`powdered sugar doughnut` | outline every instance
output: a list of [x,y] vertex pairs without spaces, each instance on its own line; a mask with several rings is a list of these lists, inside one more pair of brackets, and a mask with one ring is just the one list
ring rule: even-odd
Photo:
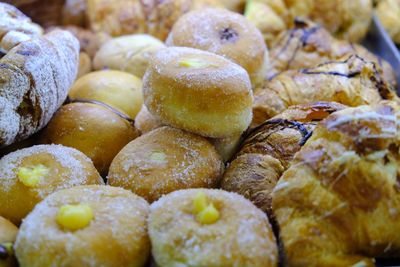
[[206,139],[196,135],[166,126],[154,130],[136,139],[123,148],[120,152],[114,159],[110,167],[108,178],[108,183],[113,186],[118,186],[130,190],[151,202],[156,200],[164,194],[177,190],[187,188],[204,187],[209,188],[216,187],[222,171],[223,164],[218,154],[215,149]]
[[264,267],[277,266],[278,256],[278,251],[274,236],[266,215],[249,201],[237,194],[220,190],[202,189],[190,189],[177,191],[167,195],[151,205],[149,220],[149,233],[152,246],[152,254],[158,266],[241,266]]
[[52,193],[59,190],[79,185],[92,184],[103,184],[103,181],[94,166],[91,160],[82,153],[72,148],[56,145],[39,145],[13,152],[3,157],[0,161],[0,215],[8,219],[18,225],[21,221],[34,207],[39,202]]
[[174,25],[167,39],[166,44],[170,46],[175,46],[190,47],[208,51],[225,57],[242,66],[249,73],[252,83],[257,83],[263,80],[266,69],[266,65],[268,62],[268,52],[261,32],[249,21],[242,15],[223,9],[208,8],[190,12],[181,17]]
[[[56,192],[37,205],[30,215],[26,218],[22,224],[15,243],[16,255],[21,266],[43,267],[56,266],[93,266],[111,267],[130,266],[135,267],[144,266],[150,251],[150,244],[147,232],[147,221],[149,206],[146,201],[126,190],[119,188],[91,185],[93,186],[80,186]],[[66,210],[75,215],[73,219],[62,211]],[[72,229],[71,226],[76,226],[79,222],[78,229]]]
[[138,129],[141,134],[144,134],[162,126],[164,125],[154,116],[150,113],[145,105],[142,105],[142,107],[137,115],[136,114],[134,126]]
[[166,124],[205,136],[210,137],[221,138],[240,134],[249,126],[252,116],[251,107],[253,98],[250,81],[247,73],[242,67],[220,56],[207,52],[190,48],[174,47],[160,50],[155,54],[150,63],[143,80],[144,102],[150,112]]

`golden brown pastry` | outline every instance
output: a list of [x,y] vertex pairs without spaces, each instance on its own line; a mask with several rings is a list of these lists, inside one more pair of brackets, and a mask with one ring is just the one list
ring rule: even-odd
[[303,68],[310,68],[329,61],[336,61],[351,55],[358,55],[367,60],[375,63],[377,68],[386,81],[395,86],[396,84],[396,79],[394,71],[391,66],[387,62],[371,53],[367,49],[360,45],[340,40],[333,38],[327,30],[322,27],[307,20],[296,19],[294,27],[287,31],[281,34],[270,50],[270,63],[266,78],[270,79],[285,70],[295,70]]
[[383,0],[378,3],[376,10],[376,14],[381,22],[383,26],[395,43],[400,44],[400,0]]
[[209,8],[190,12],[182,16],[174,25],[166,41],[167,46],[175,46],[190,47],[203,50],[220,55],[229,59],[241,66],[248,72],[251,80],[254,85],[263,82],[268,62],[268,52],[260,31],[242,15],[223,9]]
[[396,94],[392,87],[382,78],[373,62],[369,62],[358,56],[351,56],[342,61],[332,61],[316,66],[318,67],[283,72],[265,84],[263,88],[257,90],[254,95],[253,114],[253,125],[257,125],[281,112],[291,105],[295,105],[307,103],[315,101],[332,101],[344,104],[350,106],[357,106],[367,104],[373,104],[385,99],[393,99],[397,98]]
[[75,148],[79,150],[89,157],[93,162],[96,168],[102,176],[106,176],[111,162],[117,153],[127,144],[139,135],[133,125],[133,121],[128,117],[114,109],[113,109],[98,102],[88,101],[93,103],[81,102],[71,103],[64,106],[59,109],[45,129],[40,134],[38,137],[40,143],[51,144],[59,144]]
[[105,70],[103,71],[98,71],[90,73],[78,79],[71,88],[68,95],[71,100],[77,99],[84,100],[94,100],[102,102],[109,105],[133,119],[139,111],[143,103],[142,90],[142,83],[140,79],[133,75],[125,72],[113,70]]
[[330,114],[345,107],[341,104],[326,102],[313,103],[290,107],[282,113],[269,120],[266,121],[256,128],[249,131],[245,136],[239,151],[235,156],[233,160],[228,166],[223,176],[221,184],[221,188],[225,190],[238,193],[250,200],[258,207],[271,216],[271,193],[282,174],[289,166],[294,156],[310,137],[318,121],[322,120]]
[[222,138],[241,134],[249,126],[252,117],[251,108],[253,97],[249,77],[246,71],[238,65],[218,55],[192,48],[176,47],[170,47],[157,52],[152,59],[143,79],[143,85],[144,101],[149,111],[164,123],[208,137]]
[[84,52],[80,52],[79,55],[79,64],[77,78],[79,78],[91,72],[92,68],[92,63],[91,59],[88,54]]
[[65,25],[74,25],[82,27],[85,27],[87,23],[86,12],[86,0],[65,0],[64,3],[62,11],[62,24]]
[[143,197],[151,203],[159,198],[163,195],[180,189],[205,187],[206,188],[215,188],[223,171],[223,164],[218,154],[215,149],[205,138],[177,129],[166,126],[154,130],[136,139],[123,148],[114,159],[110,167],[108,178],[108,185],[123,187]]
[[224,7],[232,11],[239,13],[243,13],[245,7],[246,1],[247,0],[217,0],[217,2],[221,4]]
[[151,205],[149,220],[149,233],[152,245],[152,254],[158,266],[207,266],[211,267],[224,266],[259,267],[268,267],[277,266],[278,252],[274,236],[266,215],[249,201],[237,194],[220,190],[202,189],[191,189],[187,190],[180,190],[167,195]]
[[107,68],[129,72],[138,77],[142,78],[148,66],[150,58],[159,50],[165,47],[164,43],[157,39],[149,35],[143,34],[134,34],[132,35],[127,35],[111,39],[102,45],[94,58],[94,68],[98,70]]
[[59,191],[51,195],[38,205],[22,224],[15,245],[16,255],[21,266],[43,267],[58,266],[93,266],[116,267],[125,266],[140,267],[145,266],[150,250],[150,243],[147,231],[147,219],[150,207],[146,201],[126,190],[108,186],[79,186],[73,188]]
[[242,135],[240,134],[241,135],[232,136],[224,138],[211,138],[209,139],[210,141],[214,146],[220,155],[221,155],[223,162],[226,162],[230,160],[235,153],[240,143]]
[[373,258],[378,257],[398,256],[400,249],[400,237],[396,234],[400,229],[400,197],[398,179],[400,171],[399,153],[400,141],[400,106],[394,102],[387,101],[376,105],[345,109],[331,115],[317,126],[309,140],[296,155],[290,167],[283,175],[274,189],[272,197],[273,211],[279,225],[282,244],[287,266],[375,266]]
[[82,153],[72,148],[56,145],[40,145],[19,150],[11,153],[3,157],[0,161],[0,203],[0,215],[8,219],[18,225],[21,221],[34,207],[39,202],[52,193],[61,189],[68,188],[79,185],[92,184],[102,184],[104,183],[95,168],[91,160]]
[[164,126],[163,125],[160,120],[159,120],[154,116],[150,113],[145,105],[144,106],[143,104],[141,109],[135,118],[135,122],[134,124],[141,134],[144,134],[162,126]]
[[13,245],[15,241],[18,230],[18,228],[13,224],[11,222],[0,216],[0,266],[3,267],[14,267],[18,266],[17,262],[14,256],[14,252]]
[[191,10],[208,6],[214,6],[219,4],[214,0],[164,0],[162,1],[152,0],[144,2],[137,0],[87,0],[87,8],[86,13],[91,29],[96,32],[103,31],[113,36],[118,36],[137,33],[147,33],[161,40],[165,40],[170,30],[179,17]]
[[262,32],[266,41],[269,45],[274,42],[279,33],[293,26],[293,20],[297,17],[309,18],[328,29],[333,34],[339,38],[348,40],[352,42],[359,42],[366,35],[372,16],[372,0],[355,0],[349,1],[337,0],[333,1],[317,0],[295,1],[283,0],[252,0],[247,2],[245,14],[247,18],[255,24]]

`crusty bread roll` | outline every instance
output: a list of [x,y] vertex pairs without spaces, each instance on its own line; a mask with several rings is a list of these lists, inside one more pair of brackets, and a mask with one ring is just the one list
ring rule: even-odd
[[77,74],[79,53],[79,44],[75,37],[65,31],[56,30],[40,37],[36,37],[28,41],[24,41],[10,50],[5,56],[0,59],[0,79],[2,82],[0,85],[0,146],[8,145],[17,140],[25,139],[45,126],[51,118],[53,114],[65,100],[69,89]]

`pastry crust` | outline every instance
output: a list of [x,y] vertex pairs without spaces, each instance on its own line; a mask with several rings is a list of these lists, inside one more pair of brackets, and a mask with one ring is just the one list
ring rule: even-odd
[[[79,186],[56,192],[37,205],[33,211],[21,225],[15,245],[16,253],[18,260],[22,266],[42,267],[59,266],[91,266],[118,267],[123,266],[144,267],[150,252],[150,243],[147,231],[147,219],[149,211],[149,205],[145,200],[124,189],[107,186]],[[57,223],[57,215],[61,207],[65,205],[76,205],[81,204],[89,206],[93,213],[93,218],[87,227],[75,231],[71,231],[63,228]]]
[[10,50],[0,61],[0,146],[8,145],[14,142],[28,137],[42,128],[48,123],[55,111],[59,108],[66,98],[68,91],[74,80],[77,74],[79,53],[79,43],[69,32],[57,30],[21,43]]
[[400,230],[399,210],[400,196],[398,188],[400,132],[400,106],[395,102],[386,101],[376,105],[345,109],[331,115],[319,124],[309,140],[296,155],[290,167],[283,175],[273,192],[273,211],[279,225],[281,242],[282,241],[287,266],[352,266],[356,265],[375,266],[373,258],[398,255],[400,248],[400,238],[395,233]]

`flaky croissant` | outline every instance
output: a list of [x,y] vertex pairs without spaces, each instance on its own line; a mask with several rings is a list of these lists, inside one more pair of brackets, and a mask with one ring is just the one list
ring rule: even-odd
[[384,101],[376,105],[344,109],[331,115],[317,126],[312,136],[296,155],[290,167],[283,175],[274,189],[272,196],[273,212],[280,228],[280,234],[287,266],[375,266],[373,257],[400,256],[400,186],[399,182],[400,168],[400,105],[392,101]]
[[221,184],[222,189],[235,192],[241,194],[252,201],[259,208],[271,215],[271,193],[283,172],[289,167],[295,153],[299,151],[301,147],[311,135],[318,121],[322,120],[330,114],[346,107],[340,104],[327,102],[319,102],[291,107],[275,117],[265,122],[245,135],[244,141],[239,152],[235,155],[234,159],[227,168],[223,176]]
[[[66,98],[68,91],[76,76],[78,63],[79,44],[76,38],[66,31],[54,31],[42,36],[34,34],[27,35],[24,30],[19,27],[9,27],[15,24],[6,23],[8,18],[3,12],[8,14],[8,4],[0,4],[0,32],[4,33],[2,43],[5,37],[12,31],[21,30],[21,34],[26,34],[25,39],[11,43],[15,45],[7,48],[6,54],[0,57],[0,147],[7,145],[19,140],[25,139],[46,125],[54,113]],[[21,23],[14,23],[21,26],[30,25],[30,21],[16,11],[17,15],[22,17]]]
[[348,106],[356,106],[377,103],[382,100],[386,100],[397,99],[396,93],[390,85],[382,78],[373,62],[369,62],[358,56],[352,56],[342,61],[332,61],[325,63],[313,68],[303,69],[294,72],[294,70],[283,72],[270,81],[265,83],[263,88],[257,89],[254,94],[253,115],[253,125],[257,125],[278,114],[290,106],[295,105],[318,101],[331,101],[341,103]]

